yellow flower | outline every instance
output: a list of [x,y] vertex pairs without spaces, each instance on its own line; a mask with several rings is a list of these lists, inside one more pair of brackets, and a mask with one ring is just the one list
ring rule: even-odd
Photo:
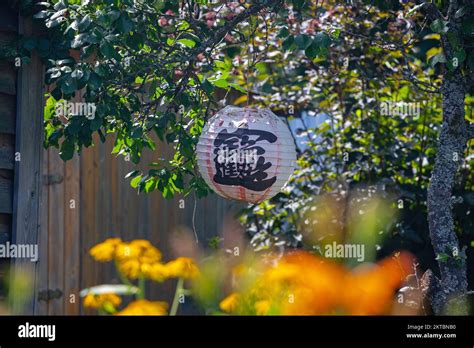
[[138,259],[141,253],[141,248],[136,245],[134,245],[131,243],[123,243],[118,246],[118,247],[116,251],[116,256],[119,261],[121,261],[127,259],[131,259],[133,258]]
[[161,259],[161,252],[156,248],[147,240],[135,240],[128,243],[122,243],[117,247],[116,256],[119,270],[130,279],[135,279],[143,275],[150,278],[152,273],[155,279],[159,279],[163,280],[163,275],[159,275],[159,266],[154,267],[154,265],[159,263]]
[[118,260],[121,261],[128,259],[138,259],[142,263],[150,263],[159,262],[161,259],[161,252],[148,241],[146,240],[135,240],[128,243],[123,243],[117,248],[116,255]]
[[112,260],[115,256],[117,248],[123,241],[119,238],[109,238],[103,242],[96,245],[90,249],[90,254],[96,261],[101,262],[107,262]]
[[143,275],[148,278],[158,282],[162,282],[168,278],[168,269],[164,264],[158,263],[150,264],[146,263],[141,265],[141,270]]
[[221,310],[225,312],[230,313],[236,312],[240,304],[241,296],[237,293],[233,293],[220,302],[219,306]]
[[131,259],[119,263],[118,267],[120,272],[126,276],[131,279],[137,279],[140,275],[141,267],[140,262],[136,259]]
[[115,308],[120,305],[122,301],[120,297],[120,296],[117,295],[112,293],[107,293],[109,294],[98,294],[100,295],[90,294],[86,295],[83,301],[83,303],[84,307],[97,309],[102,308],[107,305],[111,306]]
[[134,316],[132,315],[141,316],[161,316],[167,314],[168,305],[166,302],[158,301],[138,300],[131,303],[125,308],[121,311],[117,313],[117,315],[126,316]]
[[190,258],[184,257],[180,257],[175,260],[171,261],[166,264],[167,271],[169,277],[172,277],[188,279],[192,279],[196,278],[199,274],[199,270],[197,266],[194,261]]
[[255,305],[256,314],[259,315],[267,315],[268,312],[270,308],[270,301],[265,300],[261,300],[256,302]]

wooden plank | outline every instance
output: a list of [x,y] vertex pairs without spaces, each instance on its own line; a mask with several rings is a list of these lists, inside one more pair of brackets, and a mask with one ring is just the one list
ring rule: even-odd
[[[64,260],[64,250],[65,210],[69,208],[66,201],[65,203],[64,183],[48,184],[48,195],[49,199],[48,204],[49,224],[48,229],[49,233],[48,240],[49,247],[48,254],[48,267],[49,279],[48,288],[52,290],[59,290],[63,293],[63,297],[55,299],[50,299],[48,305],[48,313],[54,315],[59,315],[64,314]],[[64,163],[60,157],[57,149],[49,148],[49,161],[48,170],[50,175],[64,176]]]
[[15,130],[16,106],[17,101],[15,96],[9,95],[0,92],[0,133],[15,134]]
[[[36,54],[32,54],[30,63],[19,70],[18,77],[18,90],[16,128],[16,151],[21,154],[21,161],[15,162],[14,199],[13,242],[17,244],[28,244],[33,245],[37,244],[40,220],[39,213],[39,203],[41,195],[42,183],[41,163],[42,159],[43,128],[43,73],[43,67],[40,59]],[[37,279],[33,276],[33,287],[26,296],[29,300],[27,306],[23,306],[24,299],[14,297],[12,303],[12,312],[19,314],[33,314],[37,292]],[[36,265],[29,260],[16,258],[12,264],[13,276],[21,274],[35,274]],[[23,35],[31,35],[33,32],[31,20],[21,19],[19,23],[19,33]]]
[[[48,256],[49,245],[48,240],[49,235],[48,196],[48,191],[47,180],[45,180],[49,172],[48,170],[49,160],[49,154],[48,150],[43,150],[42,173],[43,174],[42,193],[40,201],[40,226],[38,240],[38,245],[39,253],[41,256],[38,261],[37,270],[37,283],[38,291],[47,291],[49,285]],[[48,301],[39,301],[37,297],[35,308],[35,315],[48,315]]]
[[14,153],[15,141],[14,136],[6,134],[0,134],[0,169],[7,169],[11,170],[14,169]]
[[12,217],[11,214],[0,214],[0,244],[5,244],[6,242],[11,240],[12,221]]
[[12,171],[4,170],[0,170],[0,213],[5,213],[9,214],[13,213],[13,176]]
[[18,30],[18,17],[17,13],[10,8],[7,3],[2,3],[0,6],[0,31],[5,32],[17,32]]
[[17,73],[15,68],[13,64],[8,62],[0,62],[0,93],[4,93],[10,95],[16,95],[16,83]]
[[79,314],[80,306],[80,299],[79,295],[80,289],[80,213],[80,204],[82,204],[80,197],[80,167],[79,169],[80,160],[76,154],[73,159],[65,163],[65,179],[64,184],[65,188],[64,192],[65,196],[64,241],[64,250],[63,254],[64,260],[64,303],[66,315],[75,315]]
[[[108,222],[111,218],[109,208],[110,192],[107,168],[108,161],[106,145],[102,143],[99,139],[95,138],[97,151],[98,149],[98,165],[95,169],[95,173],[93,179],[98,188],[96,192],[96,199],[97,205],[94,213],[94,217],[97,221],[95,239],[91,246],[103,241],[111,235],[109,234],[115,234],[116,232],[108,230]],[[110,268],[108,264],[98,266],[96,262],[96,267],[98,267],[98,271],[92,285],[97,285],[101,283],[106,279],[109,279]]]
[[[80,206],[81,234],[81,289],[96,285],[95,281],[98,266],[87,252],[96,242],[97,226],[96,207],[97,175],[96,171],[97,165],[97,150],[94,148],[83,149],[81,156],[81,166],[80,170],[81,174],[81,188],[80,195],[82,204]],[[93,311],[84,311],[83,313],[93,313]]]
[[0,31],[0,49],[5,49],[6,47],[11,45],[16,40],[17,34],[13,33],[3,32]]

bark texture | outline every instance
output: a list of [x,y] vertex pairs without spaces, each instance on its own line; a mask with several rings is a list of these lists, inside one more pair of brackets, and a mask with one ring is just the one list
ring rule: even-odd
[[430,271],[425,274],[425,281],[427,285],[425,292],[430,299],[435,314],[443,314],[444,308],[447,302],[453,299],[461,304],[456,308],[462,312],[458,314],[466,314],[467,308],[462,304],[467,291],[467,278],[465,254],[461,249],[455,232],[452,211],[452,192],[457,171],[463,158],[469,136],[469,128],[464,116],[464,107],[465,91],[462,77],[460,73],[448,73],[444,78],[442,89],[443,99],[443,121],[440,134],[436,159],[428,190],[428,217],[430,236],[435,253],[438,256],[445,254],[449,255],[448,259],[438,261],[441,278],[436,278]]

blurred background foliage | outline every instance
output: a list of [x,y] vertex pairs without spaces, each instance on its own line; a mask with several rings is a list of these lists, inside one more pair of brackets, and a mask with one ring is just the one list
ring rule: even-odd
[[[290,46],[289,51],[281,51],[279,36],[284,29],[267,46],[266,58],[258,64],[257,71],[248,79],[252,84],[253,98],[259,102],[289,115],[292,104],[297,106],[294,117],[301,119],[293,129],[296,140],[301,144],[298,168],[283,192],[268,201],[248,207],[242,211],[241,220],[250,235],[253,246],[259,250],[278,248],[299,248],[319,250],[329,240],[323,235],[327,230],[337,241],[339,230],[350,240],[351,224],[347,213],[354,204],[359,206],[362,218],[370,219],[364,210],[371,197],[377,195],[390,205],[375,212],[380,223],[373,232],[380,235],[380,240],[374,246],[377,258],[388,255],[395,250],[409,250],[416,255],[422,268],[437,268],[428,233],[426,193],[436,152],[436,142],[442,116],[440,95],[435,92],[439,88],[441,65],[432,61],[440,51],[439,36],[430,29],[423,16],[407,16],[411,4],[386,1],[383,7],[348,6],[327,4],[316,9],[317,15],[312,15],[310,8],[287,15],[281,25],[292,33],[282,43]],[[471,284],[473,275],[471,242],[474,238],[474,221],[472,211],[474,203],[473,152],[471,146],[465,155],[453,194],[456,228],[463,246],[468,247]],[[319,53],[315,59],[300,45],[301,37],[314,36],[315,32],[329,33],[332,44],[327,52]],[[380,104],[387,101],[418,103],[420,110],[418,115],[384,115]],[[387,209],[397,218],[394,222],[383,225]],[[466,101],[466,113],[472,118],[472,104],[474,100],[470,97]],[[316,128],[310,126],[312,117],[325,116]],[[330,218],[321,219],[331,206],[335,207]],[[405,78],[409,73],[418,79],[415,84]],[[272,93],[260,93],[269,87]],[[320,234],[315,241],[314,235],[315,229]],[[302,114],[300,110],[309,111],[309,116]]]

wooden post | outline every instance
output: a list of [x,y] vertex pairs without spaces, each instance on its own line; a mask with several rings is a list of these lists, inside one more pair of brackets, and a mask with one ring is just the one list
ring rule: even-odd
[[[40,212],[39,214],[42,181],[43,125],[43,90],[43,67],[39,58],[36,54],[32,54],[31,61],[28,65],[21,66],[18,73],[18,85],[16,123],[16,136],[15,151],[21,155],[21,161],[15,161],[14,187],[13,200],[13,231],[12,242],[16,244],[37,245],[40,228]],[[11,303],[11,309],[14,314],[34,314],[37,298],[37,284],[38,280],[36,275],[37,263],[33,263],[28,259],[12,259],[11,273],[13,282],[20,277],[29,277],[32,281],[28,290],[23,296],[12,296]],[[31,35],[33,30],[31,21],[19,17],[19,35]]]

